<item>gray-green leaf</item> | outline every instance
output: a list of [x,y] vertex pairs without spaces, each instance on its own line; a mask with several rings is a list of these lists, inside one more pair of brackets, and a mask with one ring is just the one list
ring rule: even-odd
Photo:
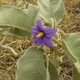
[[23,30],[27,30],[26,31],[31,28],[32,25],[34,25],[34,23],[28,14],[25,13],[20,9],[6,5],[1,7],[0,8],[0,27],[4,28],[5,27],[13,27],[18,28]]
[[28,9],[28,13],[31,17],[34,22],[35,22],[36,18],[37,19],[39,11],[39,6],[34,6],[36,5],[29,4]]
[[76,68],[77,67],[73,66],[73,75],[72,80],[80,80],[80,74]]
[[31,47],[31,49],[30,47],[18,61],[17,64],[17,69],[16,80],[46,80],[46,70],[43,58],[43,54],[44,52],[40,47],[39,49],[36,47]]
[[49,64],[49,68],[50,80],[59,80],[59,78],[57,70],[54,65],[50,62]]
[[7,5],[0,7],[0,27],[3,28],[8,28],[6,30],[6,34],[4,31],[4,34],[9,35],[16,35],[24,37],[30,38],[30,30],[31,28],[34,24],[33,18],[32,20],[31,17],[29,14],[27,14],[20,9]]
[[56,20],[56,21],[58,25],[61,21],[63,17],[65,9],[64,5],[62,1],[63,0],[37,0],[38,2],[38,4],[40,8],[40,16],[47,22],[51,21],[49,20],[51,19]]
[[63,40],[63,47],[65,52],[68,57],[73,63],[79,72],[80,74],[80,32],[76,32],[78,33],[71,33],[64,37]]

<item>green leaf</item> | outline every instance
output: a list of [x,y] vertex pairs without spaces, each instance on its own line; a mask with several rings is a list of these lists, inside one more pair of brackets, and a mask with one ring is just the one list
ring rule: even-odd
[[31,17],[34,22],[36,19],[37,19],[39,11],[39,7],[31,4],[29,4],[28,9],[27,13],[28,11],[28,13]]
[[0,32],[1,31],[4,29],[0,28]]
[[39,49],[36,47],[31,47],[31,49],[30,47],[18,61],[17,64],[17,69],[16,80],[46,80],[46,70],[44,62],[43,55],[44,51],[40,48]]
[[28,4],[28,8],[26,9],[22,9],[26,14],[30,14],[29,15],[34,22],[35,22],[36,18],[37,19],[39,12],[39,7],[31,4]]
[[2,34],[6,29],[7,28],[0,28],[0,34]]
[[7,29],[1,34],[8,36],[11,36],[21,38],[25,38],[30,39],[31,35],[31,33],[27,31],[16,28],[15,28],[11,27],[13,28]]
[[63,0],[38,0],[38,4],[40,8],[40,15],[46,22],[50,22],[50,19],[56,20],[56,21],[58,25],[61,21],[63,17],[65,9],[64,5],[62,1]]
[[78,33],[71,33],[64,37],[63,40],[63,48],[65,52],[68,57],[72,62],[75,66],[79,72],[80,74],[80,32],[76,32]]
[[[16,28],[12,28],[14,27],[11,28],[3,33],[5,35],[12,36],[16,37],[15,36],[20,38],[24,37],[25,38],[30,38],[31,35],[32,34],[27,31],[24,31],[28,29],[27,28],[24,30],[23,30]],[[37,6],[35,6],[31,4],[29,4],[28,7],[28,9],[22,9],[22,11],[28,15],[29,15],[30,18],[34,23],[38,15],[39,11],[39,7]],[[31,25],[30,27],[32,27]],[[27,26],[27,25],[26,24],[26,26]]]
[[54,65],[50,62],[49,64],[49,68],[50,80],[59,80],[59,78],[57,70]]
[[20,9],[6,5],[7,6],[4,6],[0,7],[0,27],[4,28],[5,27],[13,27],[18,28],[24,30],[26,29],[26,31],[31,28],[32,25],[34,25],[34,23],[28,14],[25,13]]
[[59,66],[62,62],[61,63],[62,59],[61,61],[62,55],[59,51],[56,46],[52,47],[54,48],[54,52],[52,53],[55,55],[52,55],[53,57],[51,61],[55,64],[53,65],[58,68]]
[[[7,28],[8,31],[8,33],[15,34],[19,36],[22,36],[22,37],[25,36],[24,34],[26,34],[26,36],[28,36],[28,38],[30,38],[30,36],[27,35],[30,35],[30,30],[31,28],[34,25],[34,21],[31,19],[30,15],[25,13],[25,12],[22,11],[21,9],[18,9],[18,8],[12,7],[7,5],[5,6],[0,7],[0,26],[1,28]],[[20,34],[18,32],[21,32]],[[17,33],[15,33],[16,31]],[[13,31],[11,32],[11,31]],[[9,28],[8,28],[9,27]],[[7,35],[7,34],[6,34]],[[21,35],[20,35],[21,34]]]
[[80,80],[80,74],[76,68],[77,67],[73,66],[73,76],[72,80]]

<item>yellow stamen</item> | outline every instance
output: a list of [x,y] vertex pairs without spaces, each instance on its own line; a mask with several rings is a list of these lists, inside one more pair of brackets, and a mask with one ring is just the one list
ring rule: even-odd
[[36,36],[36,38],[40,38],[44,36],[44,34],[45,33],[41,32]]

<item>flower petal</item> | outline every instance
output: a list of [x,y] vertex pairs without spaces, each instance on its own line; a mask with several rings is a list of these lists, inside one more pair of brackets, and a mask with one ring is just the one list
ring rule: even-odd
[[42,45],[44,45],[48,47],[52,47],[53,45],[51,41],[52,40],[46,37],[44,37],[42,41]]
[[45,28],[44,31],[46,37],[48,38],[52,38],[55,34],[57,31],[57,29],[47,28]]
[[37,38],[35,36],[33,40],[36,45],[39,46],[42,44],[42,38]]
[[34,37],[40,32],[38,30],[35,26],[31,28],[31,32]]
[[36,27],[37,27],[39,31],[43,31],[43,27],[41,21],[39,20],[38,19],[36,23]]

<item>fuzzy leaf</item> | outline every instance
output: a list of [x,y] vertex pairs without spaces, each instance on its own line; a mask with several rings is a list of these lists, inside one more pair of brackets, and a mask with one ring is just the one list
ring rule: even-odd
[[59,80],[59,78],[57,70],[54,65],[50,62],[49,65],[49,70],[50,76],[50,80]]
[[58,23],[56,25],[60,23],[63,17],[65,9],[64,5],[62,1],[63,0],[37,0],[38,2],[38,4],[40,8],[40,15],[46,22],[50,22],[50,19],[52,19],[56,21]]
[[31,17],[34,22],[38,16],[39,11],[39,7],[31,4],[29,4],[28,9],[28,13]]
[[63,47],[65,52],[69,59],[70,59],[77,69],[80,74],[80,32],[76,33],[71,33],[64,37],[63,40]]
[[73,66],[73,76],[72,80],[80,80],[80,74],[75,66]]
[[15,35],[23,37],[30,38],[30,30],[33,25],[34,25],[34,21],[29,14],[30,13],[27,14],[20,9],[6,5],[1,7],[0,8],[0,27],[3,28],[8,28],[5,30],[7,31],[3,33],[6,35],[14,35],[17,36]]
[[4,28],[5,27],[13,27],[18,28],[23,30],[28,29],[30,29],[33,24],[34,24],[32,20],[30,18],[28,14],[26,14],[20,9],[6,5],[1,7],[0,8],[0,27]]
[[39,49],[36,47],[31,47],[31,49],[30,47],[18,61],[17,64],[17,69],[16,80],[46,80],[46,70],[43,58],[43,55],[44,51],[43,50],[39,48]]

